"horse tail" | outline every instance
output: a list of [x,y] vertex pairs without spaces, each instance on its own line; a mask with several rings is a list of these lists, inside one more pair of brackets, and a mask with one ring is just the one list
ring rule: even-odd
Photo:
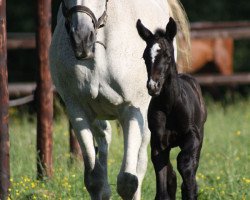
[[179,69],[180,71],[187,70],[191,66],[190,62],[191,58],[191,50],[190,31],[190,25],[185,11],[183,6],[179,0],[167,0],[170,7],[170,14],[177,23],[178,30],[177,41],[177,61],[181,69]]

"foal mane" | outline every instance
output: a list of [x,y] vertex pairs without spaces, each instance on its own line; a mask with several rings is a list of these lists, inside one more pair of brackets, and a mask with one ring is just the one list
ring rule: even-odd
[[162,29],[158,28],[155,32],[154,36],[157,38],[157,39],[165,36],[165,31]]

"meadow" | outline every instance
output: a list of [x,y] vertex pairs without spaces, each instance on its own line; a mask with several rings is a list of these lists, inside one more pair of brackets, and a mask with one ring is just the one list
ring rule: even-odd
[[[205,137],[198,171],[196,176],[199,186],[199,200],[245,200],[250,199],[250,112],[250,98],[246,99],[238,98],[234,103],[224,104],[210,100],[207,101],[208,117],[205,127]],[[70,157],[68,140],[69,142],[68,122],[65,114],[60,114],[54,121],[54,146],[53,153],[54,175],[52,179],[41,181],[36,181],[36,120],[34,114],[21,113],[16,109],[10,109],[10,133],[11,151],[10,155],[11,161],[11,178],[10,199],[17,200],[36,199],[43,200],[47,199],[56,200],[74,200],[89,199],[86,189],[83,183],[83,166],[81,160],[76,160],[72,163]],[[116,123],[112,120],[113,131],[112,142],[110,150],[108,163],[109,167],[109,180],[112,190],[112,200],[120,200],[116,192],[116,177],[119,171],[123,152],[122,148],[123,140],[122,135],[118,130]],[[153,168],[149,158],[148,169],[143,183],[142,200],[150,200],[154,199],[155,191],[155,180]],[[176,167],[176,156],[179,151],[178,147],[171,152],[172,164]],[[180,194],[180,189],[181,179],[177,171],[178,179],[178,186],[177,199],[181,199]]]

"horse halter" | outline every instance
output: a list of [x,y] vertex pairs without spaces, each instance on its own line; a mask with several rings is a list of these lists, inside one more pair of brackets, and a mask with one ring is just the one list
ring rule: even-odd
[[62,10],[63,16],[64,16],[66,20],[65,24],[66,26],[67,32],[69,32],[69,21],[72,14],[77,12],[81,12],[87,14],[92,20],[94,27],[95,31],[96,30],[103,27],[105,25],[107,17],[107,4],[108,0],[106,0],[105,10],[102,15],[97,21],[97,19],[94,14],[88,7],[80,5],[73,6],[72,8],[68,9],[65,4],[64,0],[62,0]]

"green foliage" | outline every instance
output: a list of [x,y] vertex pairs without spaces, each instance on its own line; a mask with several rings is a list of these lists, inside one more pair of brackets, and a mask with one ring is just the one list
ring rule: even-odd
[[246,20],[250,20],[249,9],[250,11],[250,3],[249,1],[241,0],[237,1],[233,0],[216,0],[218,1],[212,0],[208,1],[192,0],[181,0],[182,3],[184,7],[191,22],[196,21],[233,21]]
[[[208,118],[205,127],[205,136],[197,178],[199,186],[199,199],[202,200],[243,200],[250,199],[250,169],[249,165],[250,159],[249,153],[250,139],[250,106],[249,108],[250,99],[237,99],[234,104],[223,105],[220,103],[215,103],[211,100],[207,101],[208,113]],[[38,199],[42,200],[49,199],[77,200],[82,199],[89,199],[86,189],[83,184],[83,167],[81,161],[75,161],[75,164],[70,163],[69,146],[68,142],[69,138],[67,118],[63,114],[55,120],[54,127],[53,157],[54,165],[54,175],[51,180],[41,181],[36,181],[36,124],[36,120],[32,119],[30,115],[23,115],[17,119],[16,110],[11,109],[10,112],[11,172],[11,176],[12,186],[10,190],[12,199]],[[122,134],[117,134],[117,126],[115,122],[112,122],[113,132],[113,137],[110,150],[108,162],[109,170],[109,180],[112,190],[112,199],[116,200],[120,199],[116,192],[116,180],[121,164],[123,152],[122,146],[123,142]],[[142,196],[142,200],[153,200],[155,193],[155,178],[153,168],[149,158],[149,164],[143,185]],[[176,170],[176,156],[179,151],[178,147],[171,152],[171,160]],[[177,171],[178,179],[178,190],[177,199],[180,199],[180,189],[181,179]]]

